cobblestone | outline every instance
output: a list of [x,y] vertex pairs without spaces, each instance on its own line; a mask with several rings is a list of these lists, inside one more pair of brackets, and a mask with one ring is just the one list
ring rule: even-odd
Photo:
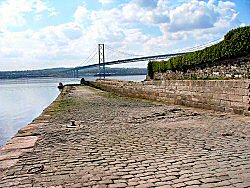
[[[12,141],[1,149],[0,158],[0,187],[129,187],[240,187],[250,187],[250,117],[246,117],[234,115],[228,115],[202,110],[164,104],[141,100],[120,97],[98,90],[84,86],[74,86],[59,102],[57,107],[52,106],[28,126],[22,129]],[[73,119],[77,126],[68,128]],[[17,148],[24,149],[20,153]]]

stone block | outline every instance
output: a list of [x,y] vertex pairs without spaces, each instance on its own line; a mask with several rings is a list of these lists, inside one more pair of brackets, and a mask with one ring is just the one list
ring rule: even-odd
[[[235,90],[234,88],[234,95],[248,95],[246,94],[248,93],[244,94],[245,93],[244,89],[240,88],[236,88]],[[247,89],[246,91],[248,92]]]
[[37,136],[27,136],[25,137],[15,137],[10,140],[6,145],[1,148],[2,151],[7,150],[11,150],[20,149],[29,148],[34,146],[38,138]]
[[243,83],[241,80],[236,80],[232,81],[233,83],[233,87],[236,88],[241,88]]
[[229,95],[229,100],[233,102],[242,102],[243,100],[242,96],[240,95]]
[[226,94],[231,94],[232,92],[232,87],[225,87],[223,88],[221,93]]
[[221,98],[219,99],[225,100],[229,100],[229,95],[227,94],[221,94]]
[[12,160],[8,160],[0,161],[0,171],[3,171],[14,165],[18,162],[19,159],[10,159]]
[[249,103],[250,101],[250,97],[248,96],[242,96],[242,99],[243,103]]
[[231,106],[234,107],[238,107],[236,108],[240,107],[244,107],[244,104],[241,102],[232,102],[231,100]]
[[218,80],[217,82],[217,86],[220,88],[224,88],[225,84],[225,81],[223,80]]
[[230,105],[231,107],[231,101],[221,99],[220,101],[220,105],[229,107]]
[[225,85],[226,87],[231,88],[232,88],[236,85],[234,80],[229,80],[225,81],[226,84]]
[[241,84],[241,88],[246,89],[250,89],[250,81],[242,81]]
[[240,89],[238,88],[231,88],[227,91],[229,91],[228,94],[232,95],[236,95],[236,90]]
[[1,153],[0,156],[0,161],[7,160],[16,159],[20,157],[23,152],[21,151],[10,150],[9,152]]

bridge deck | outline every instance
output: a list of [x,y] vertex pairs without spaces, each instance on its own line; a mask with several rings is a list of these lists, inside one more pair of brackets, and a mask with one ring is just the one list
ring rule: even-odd
[[79,66],[72,69],[70,70],[78,70],[91,68],[96,67],[100,65],[100,66],[107,65],[121,64],[126,63],[136,62],[143,61],[147,61],[159,59],[166,59],[171,57],[183,55],[187,53],[189,53],[190,52],[186,52],[184,53],[179,53],[167,54],[159,55],[149,56],[133,58],[125,59],[121,60],[111,61],[103,63],[100,63],[83,66]]

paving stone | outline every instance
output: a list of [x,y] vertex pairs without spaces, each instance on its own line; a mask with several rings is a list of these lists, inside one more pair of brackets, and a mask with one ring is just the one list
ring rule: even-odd
[[249,188],[250,186],[250,182],[247,182],[243,183],[237,183],[233,185],[234,187],[241,188]]
[[150,183],[160,182],[162,180],[158,179],[150,179],[146,181]]
[[112,188],[118,188],[125,187],[128,185],[125,183],[118,183],[114,184],[110,184],[109,187]]
[[177,183],[172,186],[176,187],[186,187],[186,184],[184,183]]
[[211,184],[201,184],[200,187],[203,188],[214,188],[214,184],[210,183]]
[[114,182],[111,180],[102,180],[98,183],[103,184],[112,184]]
[[127,185],[131,186],[135,186],[139,185],[139,182],[136,182],[132,181],[127,183],[129,184]]
[[196,185],[202,184],[201,183],[201,182],[197,180],[192,180],[190,181],[185,181],[185,184],[189,186]]
[[159,186],[170,185],[166,182],[157,182],[153,184],[156,184],[154,185],[158,187]]
[[[0,187],[33,187],[51,187],[55,186],[76,187],[131,187],[135,186],[150,187],[249,187],[250,167],[250,136],[250,117],[225,115],[221,116],[213,112],[171,105],[156,104],[149,101],[137,100],[117,96],[85,86],[75,86],[60,99],[59,106],[54,109],[55,115],[51,111],[50,116],[42,115],[34,121],[34,126],[28,126],[19,131],[19,138],[14,137],[0,152]],[[76,120],[77,128],[68,128],[72,120]],[[33,137],[33,133],[39,134],[39,139]],[[233,136],[221,136],[232,132]],[[70,105],[66,108],[62,107],[66,104]],[[244,132],[245,138],[241,138]]]
[[167,185],[164,185],[160,186],[156,186],[159,188],[173,188],[173,186]]
[[177,178],[176,176],[167,176],[159,179],[162,181],[169,181],[173,180]]
[[130,179],[135,177],[132,175],[125,175],[120,178],[125,179]]
[[186,188],[200,188],[200,186],[196,185],[193,185],[189,186],[184,187]]
[[144,183],[146,184],[141,184],[134,187],[138,188],[146,188],[153,187],[155,185],[152,183]]
[[114,183],[126,183],[128,181],[124,179],[119,179],[117,180],[113,180]]
[[221,181],[215,178],[203,178],[199,181],[202,181],[204,183],[215,183]]
[[227,181],[223,181],[219,182],[212,184],[216,187],[226,187],[232,184],[231,182]]

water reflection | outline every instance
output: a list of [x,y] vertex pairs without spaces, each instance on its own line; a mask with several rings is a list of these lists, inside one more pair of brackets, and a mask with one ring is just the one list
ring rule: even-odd
[[[4,144],[10,137],[14,136],[19,129],[29,123],[42,112],[42,110],[48,106],[58,95],[59,91],[57,88],[58,81],[63,79],[15,79],[17,80],[0,80],[0,146]],[[64,79],[63,78],[64,83],[79,83],[79,79]]]

